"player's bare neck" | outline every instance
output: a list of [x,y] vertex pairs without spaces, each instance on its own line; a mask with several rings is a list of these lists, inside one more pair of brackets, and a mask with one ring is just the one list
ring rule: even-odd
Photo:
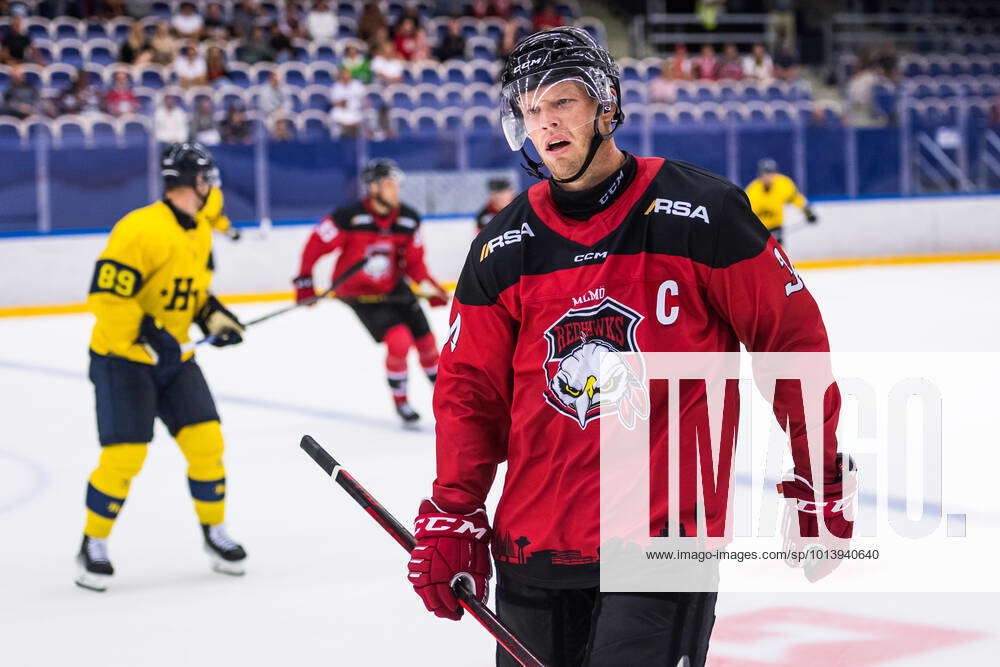
[[203,204],[193,188],[177,188],[166,192],[164,196],[176,209],[192,217],[194,217]]
[[575,181],[567,183],[558,183],[558,187],[568,191],[579,191],[588,189],[600,183],[625,164],[626,156],[616,145],[613,138],[602,142],[591,164],[583,175]]
[[372,210],[379,218],[383,218],[389,215],[395,208],[395,207],[377,197],[373,196],[369,198],[369,204]]

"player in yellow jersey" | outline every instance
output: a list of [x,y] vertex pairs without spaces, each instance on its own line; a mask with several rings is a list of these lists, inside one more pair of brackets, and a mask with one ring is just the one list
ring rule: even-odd
[[219,347],[242,342],[243,326],[210,292],[212,228],[197,216],[208,198],[215,167],[211,155],[196,142],[169,146],[160,160],[166,195],[162,200],[128,214],[113,227],[106,247],[97,259],[87,304],[96,317],[90,344],[90,378],[95,387],[98,433],[102,450],[98,466],[90,476],[86,496],[86,520],[80,553],[78,585],[95,590],[105,590],[114,571],[107,553],[106,541],[128,494],[131,480],[141,469],[157,416],[163,421],[186,457],[189,486],[208,552],[217,571],[242,575],[245,550],[228,536],[224,526],[225,474],[222,461],[223,439],[214,400],[192,350],[182,351],[193,322]]
[[763,158],[758,164],[758,178],[752,181],[745,189],[753,211],[779,243],[783,243],[784,208],[787,203],[802,208],[807,223],[813,224],[819,221],[805,197],[790,178],[778,172],[776,162],[770,158]]

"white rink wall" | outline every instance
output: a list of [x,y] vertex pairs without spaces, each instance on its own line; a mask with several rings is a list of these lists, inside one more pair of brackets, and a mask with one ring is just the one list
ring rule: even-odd
[[[786,243],[793,260],[877,257],[904,255],[1000,251],[1000,196],[959,196],[820,202],[814,205],[821,221],[817,226],[800,227],[798,211],[789,211],[789,233]],[[105,241],[106,234],[0,239],[0,307],[9,306],[79,303],[85,299],[93,264]],[[221,294],[246,294],[290,291],[290,280],[297,273],[299,253],[312,227],[304,225],[273,228],[265,239],[255,230],[246,230],[242,240],[236,244],[221,236],[215,242],[217,272],[214,290]],[[426,219],[423,229],[430,269],[442,282],[456,279],[475,233],[471,218]],[[329,277],[330,258],[324,258],[315,274],[320,285]]]

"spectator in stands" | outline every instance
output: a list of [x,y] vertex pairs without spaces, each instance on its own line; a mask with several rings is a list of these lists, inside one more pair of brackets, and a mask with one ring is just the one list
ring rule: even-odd
[[337,17],[331,9],[327,0],[315,0],[312,7],[306,16],[306,26],[311,39],[329,41],[335,39],[338,33],[338,22]]
[[257,21],[260,12],[255,0],[240,0],[239,4],[233,9],[231,25],[233,36],[237,38],[247,38],[251,36]]
[[363,109],[366,92],[364,84],[353,78],[350,71],[342,67],[338,70],[338,77],[332,88],[330,98],[332,106],[331,111],[331,119],[339,131],[340,136],[353,138],[358,136],[363,118]]
[[263,115],[265,120],[269,120],[275,114],[286,109],[288,105],[288,99],[281,84],[280,78],[277,72],[271,72],[268,78],[268,84],[260,89],[257,98],[257,108]]
[[104,99],[104,107],[106,112],[114,116],[120,116],[126,114],[133,114],[139,112],[139,101],[132,89],[131,81],[127,72],[120,70],[114,73],[111,87]]
[[269,45],[274,54],[276,62],[283,63],[294,59],[295,52],[290,34],[285,32],[286,29],[281,22],[275,21],[269,26]]
[[241,105],[234,104],[227,110],[226,115],[221,125],[221,138],[223,143],[248,145],[253,143],[254,138],[251,124],[246,115],[245,111]]
[[195,110],[190,119],[189,130],[190,138],[205,145],[216,145],[220,143],[221,137],[218,124],[215,117],[212,99],[202,96],[198,101]]
[[354,78],[366,84],[371,82],[372,78],[371,62],[359,49],[355,44],[350,43],[345,47],[343,56],[341,60],[341,66],[349,70]]
[[0,62],[11,64],[36,60],[31,37],[27,34],[22,16],[13,14],[7,33],[0,42]]
[[206,82],[210,85],[217,85],[228,81],[228,73],[225,53],[221,47],[211,45],[208,49],[205,61],[206,63]]
[[79,69],[70,87],[61,92],[57,97],[55,102],[56,110],[59,115],[75,114],[80,115],[88,115],[102,112],[102,97],[100,91],[95,87],[90,85],[90,76],[85,70]]
[[730,80],[741,81],[744,77],[741,61],[736,45],[731,43],[725,45],[722,58],[719,65],[718,78],[721,80]]
[[8,115],[23,119],[35,113],[39,102],[39,93],[37,89],[26,81],[21,64],[12,64],[9,73],[9,84],[3,96],[2,115]]
[[669,69],[671,78],[675,80],[688,80],[692,79],[692,65],[689,58],[686,44],[680,43],[675,44],[673,56],[667,59],[664,69]]
[[473,0],[469,6],[468,11],[469,16],[478,20],[486,18],[489,14],[489,3],[485,0]]
[[271,139],[277,142],[287,142],[294,141],[296,138],[293,124],[290,118],[284,116],[276,119],[271,132]]
[[489,12],[489,16],[505,19],[505,20],[510,19],[513,9],[513,4],[512,0],[491,0]]
[[119,59],[122,63],[139,66],[144,65],[152,61],[153,53],[151,48],[140,23],[136,21],[131,24],[126,40],[121,45],[119,52]]
[[706,44],[701,47],[701,53],[694,58],[692,64],[692,73],[695,78],[714,81],[718,79],[718,72],[721,64],[712,45]]
[[540,5],[538,10],[534,14],[532,25],[535,32],[565,25],[563,19],[557,10],[554,3],[550,0],[544,0]]
[[848,119],[851,124],[857,126],[871,126],[878,125],[879,121],[876,117],[874,106],[874,88],[881,80],[877,65],[872,62],[868,53],[862,53],[858,60],[856,69],[848,82],[846,89],[846,94],[848,105]]
[[178,35],[184,38],[192,39],[201,38],[204,27],[204,18],[197,12],[194,4],[190,2],[183,2],[180,6],[179,12],[173,15],[171,21],[171,25]]
[[206,39],[219,40],[226,40],[229,36],[229,24],[226,19],[222,5],[218,3],[212,3],[207,6],[204,21],[204,29],[203,34]]
[[236,58],[242,62],[252,65],[262,62],[270,62],[274,60],[274,53],[270,45],[270,41],[262,26],[255,26],[249,36],[236,50]]
[[898,55],[893,44],[891,42],[883,45],[879,51],[877,61],[883,77],[896,84],[899,78],[898,63]]
[[366,117],[366,136],[369,140],[378,141],[392,140],[397,136],[391,119],[390,108],[387,104],[382,104],[376,109],[370,109]]
[[382,30],[388,31],[388,22],[379,7],[378,2],[374,1],[370,1],[366,3],[358,21],[358,36],[361,40],[371,43]]
[[103,19],[108,20],[115,18],[120,17],[125,15],[125,4],[124,0],[101,0],[100,5],[100,15]]
[[778,49],[773,60],[773,74],[776,79],[782,81],[793,81],[799,78],[799,59],[793,43],[788,39],[784,39]]
[[518,42],[519,25],[514,20],[508,20],[505,25],[502,33],[498,40],[496,52],[498,58],[502,64],[505,64],[508,57]]
[[396,27],[395,31],[394,42],[396,50],[403,59],[413,62],[429,58],[429,44],[425,33],[418,27],[416,22],[411,16],[403,15]]
[[154,111],[154,136],[158,142],[167,144],[183,142],[189,140],[189,122],[186,112],[178,105],[177,96],[169,95],[164,96],[162,104]]
[[384,84],[388,84],[399,83],[403,81],[404,65],[403,61],[399,57],[392,43],[387,42],[381,46],[372,61],[371,66],[372,72],[377,80]]
[[152,59],[154,63],[167,66],[171,65],[176,57],[178,49],[178,43],[171,33],[167,21],[162,21],[157,24],[154,35],[150,41],[150,46],[152,50]]
[[152,11],[153,0],[125,0],[125,10],[127,15],[137,20],[144,18],[150,15]]
[[461,24],[457,16],[452,16],[449,21],[446,34],[440,41],[435,51],[434,55],[438,60],[443,61],[454,59],[463,60],[465,56],[465,49],[466,43]]
[[673,69],[665,66],[661,68],[659,75],[650,82],[648,94],[648,101],[651,103],[671,103],[676,100],[678,85],[677,81],[674,77]]
[[284,12],[281,17],[281,31],[291,39],[309,39],[309,35],[304,14],[301,7],[296,4],[286,4]]
[[196,44],[192,42],[182,47],[180,55],[174,62],[174,70],[177,82],[182,88],[186,88],[198,85],[205,85],[207,81],[207,65],[205,60],[199,53]]
[[753,45],[752,49],[750,54],[744,58],[743,67],[744,75],[746,79],[766,84],[773,80],[773,65],[771,57],[767,53],[763,45],[758,43]]

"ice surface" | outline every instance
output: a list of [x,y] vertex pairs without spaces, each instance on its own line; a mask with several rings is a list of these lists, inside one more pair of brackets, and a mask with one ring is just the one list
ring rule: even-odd
[[[123,665],[457,665],[473,667],[492,664],[493,644],[472,619],[453,624],[428,615],[405,581],[406,556],[297,446],[301,434],[310,433],[407,525],[420,498],[429,493],[434,467],[430,389],[412,361],[411,397],[425,417],[423,429],[412,433],[399,428],[384,385],[381,354],[346,307],[332,303],[299,311],[251,330],[245,346],[198,352],[218,402],[226,438],[230,533],[249,549],[248,575],[235,579],[210,572],[187,491],[182,455],[161,427],[109,544],[117,573],[110,592],[98,595],[73,586],[73,557],[79,545],[86,478],[98,458],[91,385],[86,379],[89,315],[0,320],[0,415],[0,663],[12,666],[73,664],[100,667]],[[710,665],[993,665],[998,649],[997,594],[721,595]],[[997,300],[1000,263],[812,271],[802,274],[822,307],[834,350],[1000,351],[1000,305]],[[439,341],[447,330],[446,311],[431,313]],[[239,315],[253,318],[276,305],[237,307]],[[997,446],[996,433],[970,447]],[[915,590],[924,573],[913,571]]]

